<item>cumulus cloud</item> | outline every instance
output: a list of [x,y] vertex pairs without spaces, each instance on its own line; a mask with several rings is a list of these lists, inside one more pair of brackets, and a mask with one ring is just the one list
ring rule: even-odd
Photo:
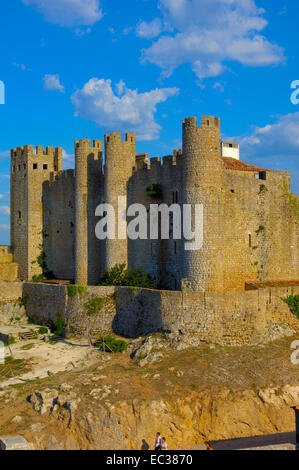
[[[193,70],[200,79],[217,76],[225,70],[227,60],[236,61],[247,66],[265,66],[281,63],[284,59],[283,49],[272,43],[265,37],[261,33],[268,24],[263,16],[264,10],[257,7],[254,0],[159,0],[159,6],[165,22],[173,27],[176,32],[172,35],[162,35],[148,48],[142,51],[142,62],[155,64],[161,68],[164,76],[170,76],[177,67],[184,63],[190,63]],[[143,31],[150,31],[153,22],[141,26]],[[157,25],[159,20],[155,20]]]
[[59,75],[57,74],[46,74],[43,79],[44,81],[44,89],[47,91],[58,91],[62,93],[64,93],[65,89],[65,87],[61,84]]
[[161,18],[157,18],[152,21],[148,23],[144,21],[139,22],[136,27],[136,33],[138,37],[149,39],[154,38],[160,35],[163,30],[163,24]]
[[265,158],[282,157],[287,158],[289,157],[296,158],[299,166],[299,112],[297,112],[281,116],[272,124],[268,124],[263,127],[255,127],[251,135],[243,138],[239,139],[243,147],[246,154],[254,156],[259,156],[261,155]]
[[1,224],[0,227],[1,230],[9,230],[10,228],[10,226],[6,224]]
[[280,116],[274,123],[261,127],[255,127],[250,135],[233,139],[240,143],[241,159],[271,169],[283,170],[291,172],[292,178],[293,190],[299,195],[299,112]]
[[72,95],[71,99],[75,109],[75,115],[93,121],[99,126],[109,131],[136,132],[137,138],[141,140],[149,140],[158,138],[161,127],[155,120],[155,114],[157,110],[157,104],[164,102],[169,98],[179,94],[179,88],[158,88],[148,92],[140,93],[136,90],[127,89],[122,81],[116,86],[117,94],[114,93],[111,80],[92,78],[84,85],[82,89],[78,90]]
[[32,5],[41,13],[42,13],[46,20],[52,23],[70,27],[73,26],[86,25],[84,26],[92,25],[99,21],[102,17],[103,13],[100,7],[100,0],[22,0],[25,5]]
[[10,210],[9,206],[0,206],[0,215],[10,215]]

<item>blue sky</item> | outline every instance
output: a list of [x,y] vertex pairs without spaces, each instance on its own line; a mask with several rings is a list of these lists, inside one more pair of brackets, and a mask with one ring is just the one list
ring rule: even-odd
[[27,144],[62,146],[66,154],[65,167],[73,167],[73,140],[80,138],[102,138],[106,131],[137,131],[137,152],[147,152],[152,156],[164,156],[181,146],[181,122],[185,117],[209,114],[222,117],[222,133],[225,138],[234,138],[241,143],[241,159],[269,168],[291,171],[294,191],[299,194],[298,171],[299,149],[299,106],[291,103],[291,81],[299,80],[297,20],[299,16],[299,3],[292,0],[127,0],[1,0],[1,46],[0,78],[6,85],[6,104],[0,106],[0,244],[9,244],[9,149]]

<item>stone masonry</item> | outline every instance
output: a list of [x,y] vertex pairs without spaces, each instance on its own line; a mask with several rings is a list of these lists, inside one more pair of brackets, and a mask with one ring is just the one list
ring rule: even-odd
[[[270,171],[221,155],[220,119],[204,115],[199,126],[195,117],[185,119],[183,123],[183,148],[172,155],[149,160],[146,154],[135,155],[135,134],[127,134],[124,141],[118,132],[105,136],[105,155],[102,142],[97,140],[93,144],[87,139],[75,141],[76,170],[62,171],[62,149],[26,146],[11,151],[11,242],[14,252],[14,260],[19,266],[19,279],[26,281],[44,271],[61,280],[68,280],[83,285],[96,285],[104,271],[118,263],[126,263],[132,269],[141,268],[151,276],[159,288],[180,292],[183,285],[198,293],[225,293],[231,290],[243,291],[246,281],[262,280],[287,280],[299,278],[299,225],[289,197],[290,189],[290,175],[282,171]],[[204,235],[202,250],[186,251],[184,247],[185,240],[124,239],[101,241],[95,237],[95,226],[100,219],[96,212],[99,203],[109,203],[117,210],[118,196],[126,197],[127,206],[136,203],[143,204],[149,212],[149,204],[203,204]],[[145,189],[150,185],[158,185],[161,191],[159,200],[149,197]],[[292,196],[294,201],[299,201],[298,196]]]

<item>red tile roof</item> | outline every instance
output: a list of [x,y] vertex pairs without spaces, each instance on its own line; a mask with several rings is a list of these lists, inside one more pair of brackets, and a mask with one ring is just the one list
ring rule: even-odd
[[260,168],[245,162],[229,157],[222,157],[222,159],[224,163],[225,168],[231,170],[246,171],[253,172],[270,171],[274,171],[272,170],[267,170],[263,168]]

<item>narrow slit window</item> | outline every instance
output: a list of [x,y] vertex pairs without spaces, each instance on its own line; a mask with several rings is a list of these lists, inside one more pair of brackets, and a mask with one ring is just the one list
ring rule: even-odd
[[38,168],[38,164],[37,163],[33,163],[33,170],[39,169]]

